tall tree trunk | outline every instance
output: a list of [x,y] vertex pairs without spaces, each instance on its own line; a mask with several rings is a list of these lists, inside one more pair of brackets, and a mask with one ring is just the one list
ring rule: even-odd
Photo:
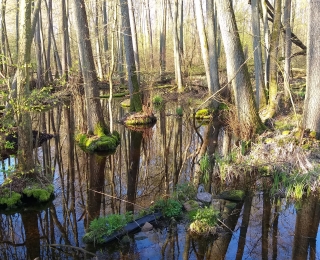
[[174,48],[174,55],[175,73],[175,77],[176,83],[178,86],[178,92],[182,92],[183,90],[182,76],[181,65],[181,57],[179,49],[179,45],[178,28],[178,12],[179,0],[174,0],[174,9],[172,13],[173,25]]
[[130,24],[131,30],[132,42],[133,48],[134,58],[136,69],[137,78],[140,85],[140,62],[139,55],[138,42],[137,38],[136,25],[134,13],[134,8],[132,0],[128,0],[129,14]]
[[[214,0],[207,0],[207,18],[208,38],[209,60],[210,73],[211,81],[213,85],[213,90],[214,92],[218,91],[220,87],[219,78],[218,62],[217,35],[217,16],[215,10],[216,10]],[[212,104],[214,108],[215,107],[217,106],[218,102],[214,101]]]
[[68,80],[68,66],[67,47],[67,38],[69,37],[68,32],[68,25],[67,16],[66,1],[65,0],[61,0],[61,10],[62,18],[61,16],[62,40],[62,67],[63,75],[65,78],[66,83]]
[[289,98],[290,92],[290,72],[291,52],[291,48],[292,44],[291,39],[291,26],[290,22],[291,18],[291,0],[285,0],[284,11],[284,25],[286,33],[285,34],[285,56],[284,77],[284,85],[285,101],[287,102]]
[[265,0],[261,0],[262,2],[261,6],[262,6],[263,19],[264,43],[265,47],[264,48],[264,58],[265,62],[264,67],[264,81],[266,85],[267,89],[269,86],[270,66],[270,62],[269,43],[269,34],[268,18],[268,14],[266,2]]
[[95,3],[95,31],[94,29],[95,34],[95,38],[96,54],[97,59],[96,59],[98,74],[99,79],[102,79],[103,77],[102,66],[101,55],[99,37],[99,9],[99,4],[98,0],[96,0]]
[[75,25],[78,43],[79,53],[80,57],[81,69],[83,77],[85,93],[87,113],[87,132],[90,134],[94,134],[97,127],[101,126],[105,128],[106,127],[103,116],[100,102],[99,98],[99,91],[97,85],[97,77],[93,58],[93,54],[88,25],[87,17],[84,0],[72,0]]
[[279,46],[281,22],[281,0],[275,0],[275,13],[272,30],[270,42],[270,71],[269,92],[268,113],[267,118],[272,118],[276,112],[278,99],[277,101],[278,87],[278,68],[279,64],[278,60]]
[[32,127],[31,117],[29,112],[25,111],[23,105],[30,94],[29,82],[30,78],[29,72],[31,60],[31,44],[32,44],[35,22],[38,17],[40,6],[40,0],[36,2],[34,15],[37,17],[32,17],[31,13],[32,4],[33,0],[20,0],[19,7],[20,14],[19,15],[19,54],[17,70],[17,97],[16,99],[18,111],[15,111],[17,116],[16,121],[18,125],[18,148],[19,152],[18,155],[19,169],[23,172],[28,172],[34,168],[33,157]]
[[310,1],[308,9],[309,18],[308,23],[308,31],[307,54],[307,86],[304,107],[303,124],[304,128],[309,129],[316,132],[318,140],[320,137],[320,98],[320,75],[318,69],[320,66],[320,43],[319,39],[320,31],[319,21],[320,9],[320,1]]
[[47,47],[46,58],[47,56],[45,67],[45,81],[49,81],[52,82],[53,80],[52,76],[51,63],[51,53],[52,39],[51,35],[52,17],[52,0],[48,0],[48,4],[46,0],[45,2],[47,10],[48,27],[47,38],[48,38],[47,43]]
[[262,56],[261,45],[260,24],[259,17],[258,2],[256,2],[260,0],[251,0],[252,20],[252,26],[253,42],[254,60],[255,74],[256,96],[256,101],[257,107],[258,109],[263,107],[267,104],[266,99],[265,86],[263,77]]
[[239,129],[241,138],[250,138],[256,130],[260,130],[263,126],[257,111],[256,107],[249,74],[238,32],[231,0],[216,0],[217,10],[221,33],[226,55],[228,80],[232,81],[233,93],[237,112],[237,116],[241,129]]
[[127,71],[128,77],[128,81],[130,96],[130,110],[133,112],[137,112],[142,110],[142,99],[140,91],[139,81],[138,81],[136,68],[135,63],[134,52],[132,38],[132,34],[129,17],[129,8],[127,0],[120,0],[121,10],[122,30],[124,41],[125,50],[126,56]]
[[208,46],[207,37],[204,24],[203,13],[202,2],[197,0],[194,0],[195,13],[199,37],[202,56],[203,61],[205,69],[207,81],[208,89],[209,94],[212,94],[215,90],[214,91],[214,86],[212,80],[210,68],[209,63],[209,57]]
[[162,19],[162,23],[160,35],[160,76],[161,80],[163,80],[165,79],[164,75],[166,70],[166,31],[167,24],[166,26],[167,20],[167,0],[162,0],[162,8],[163,12]]
[[40,88],[43,86],[43,64],[41,42],[41,12],[39,12],[39,18],[36,29],[35,36],[35,44],[36,50],[37,68],[37,87]]
[[147,23],[147,29],[149,37],[149,43],[150,57],[150,61],[151,67],[153,70],[154,66],[153,47],[153,37],[151,25],[151,20],[150,7],[150,3],[149,5],[150,0],[146,0],[146,5]]

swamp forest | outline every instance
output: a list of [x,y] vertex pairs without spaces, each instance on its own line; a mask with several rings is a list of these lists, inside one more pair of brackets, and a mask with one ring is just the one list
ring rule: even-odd
[[16,260],[55,259],[185,259],[320,259],[319,229],[320,213],[320,70],[320,0],[25,0],[0,0],[0,259]]

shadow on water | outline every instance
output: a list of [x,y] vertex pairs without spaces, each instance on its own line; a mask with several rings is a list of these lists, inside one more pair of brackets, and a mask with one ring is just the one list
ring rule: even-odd
[[[168,226],[155,225],[152,231],[131,234],[129,243],[124,243],[119,240],[99,248],[83,243],[82,238],[91,220],[102,215],[131,211],[138,213],[141,209],[149,207],[154,200],[171,193],[176,183],[192,182],[197,176],[199,158],[207,151],[211,154],[218,153],[225,153],[229,134],[215,121],[198,127],[195,132],[193,118],[174,116],[176,107],[173,103],[157,113],[158,120],[156,125],[149,130],[134,131],[117,124],[113,128],[121,134],[121,143],[115,154],[103,156],[85,153],[74,144],[73,137],[76,129],[81,128],[82,121],[77,114],[78,109],[75,104],[61,107],[44,113],[41,120],[47,122],[47,131],[60,135],[35,150],[36,159],[43,168],[54,177],[55,199],[48,205],[39,209],[21,208],[16,214],[5,211],[0,213],[0,259],[86,259],[278,259],[320,259],[320,246],[317,242],[320,216],[319,198],[310,196],[297,203],[290,202],[283,198],[274,198],[257,186],[259,181],[249,176],[242,176],[237,185],[246,191],[246,197],[244,201],[237,204],[236,209],[231,212],[226,203],[220,203],[220,209],[226,219],[221,226],[221,234],[217,237],[197,237],[187,232],[184,223],[173,222]],[[209,178],[211,191],[214,195],[229,185],[217,179]],[[1,181],[9,174],[8,167],[15,164],[15,160],[10,158],[2,162]],[[118,103],[113,103],[114,118],[120,118],[125,113]]]

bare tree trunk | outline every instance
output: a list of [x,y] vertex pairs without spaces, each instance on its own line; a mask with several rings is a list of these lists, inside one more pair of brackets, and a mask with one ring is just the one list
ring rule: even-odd
[[269,44],[269,34],[268,17],[267,6],[265,0],[261,0],[262,2],[263,23],[264,33],[264,58],[265,62],[264,75],[264,81],[266,85],[267,89],[269,86],[270,66]]
[[149,41],[150,59],[151,67],[153,70],[154,66],[153,47],[153,37],[151,25],[150,7],[150,3],[149,5],[150,0],[146,0],[146,5],[147,23],[147,29],[149,37]]
[[[210,73],[211,81],[213,86],[213,90],[214,92],[218,91],[220,87],[219,78],[218,62],[217,35],[217,16],[215,10],[216,10],[214,2],[214,0],[207,0],[207,18],[208,38],[209,60]],[[215,100],[212,105],[215,107],[217,106],[217,102]]]
[[164,76],[166,69],[166,34],[167,10],[167,0],[162,0],[162,8],[163,12],[162,19],[162,25],[160,35],[160,76],[161,80],[165,80]]
[[45,65],[45,79],[46,83],[48,81],[52,82],[53,80],[52,76],[51,63],[51,53],[52,39],[51,35],[52,17],[52,0],[48,0],[48,4],[46,0],[45,2],[47,10],[47,16],[49,27],[48,25],[47,40],[47,46],[46,57],[47,57]]
[[174,0],[174,9],[172,13],[173,25],[174,48],[175,73],[176,83],[178,86],[178,92],[182,92],[183,90],[182,74],[181,67],[181,57],[179,49],[178,26],[178,21],[177,23],[178,17],[178,8],[179,0]]
[[35,44],[36,50],[37,68],[37,87],[40,88],[43,86],[43,64],[42,57],[41,38],[41,12],[39,12],[39,18],[36,29],[35,36]]
[[68,70],[69,70],[68,66],[67,47],[67,38],[69,37],[68,32],[68,24],[66,12],[67,12],[66,7],[66,2],[65,0],[61,0],[61,12],[62,18],[61,16],[62,40],[62,67],[63,75],[65,78],[66,83],[68,80]]
[[102,65],[101,59],[101,55],[99,39],[99,4],[98,0],[96,0],[95,3],[95,31],[94,29],[95,35],[95,41],[96,51],[97,61],[96,59],[97,66],[97,70],[98,78],[101,79],[103,78]]
[[101,127],[106,128],[99,98],[99,91],[97,85],[97,77],[94,64],[92,48],[89,31],[87,17],[84,0],[72,0],[75,25],[76,29],[80,59],[82,75],[83,75],[85,93],[87,113],[87,120],[88,128],[87,132],[90,134],[94,134],[97,127]]
[[130,110],[133,112],[137,112],[142,110],[142,99],[140,91],[139,81],[138,81],[136,68],[135,63],[134,52],[132,38],[132,34],[130,22],[129,17],[129,8],[127,0],[120,0],[121,10],[122,30],[124,41],[125,50],[127,67],[128,81],[130,96]]
[[211,73],[209,63],[209,58],[208,45],[206,33],[204,23],[203,14],[202,3],[197,0],[194,0],[194,7],[196,12],[195,14],[197,23],[197,27],[199,36],[201,51],[206,74],[208,89],[209,94],[212,94],[214,91],[214,86],[212,81],[211,80]]
[[261,47],[261,43],[260,38],[261,40],[260,29],[260,23],[259,19],[258,0],[251,0],[252,20],[253,45],[254,57],[255,76],[256,96],[256,100],[257,108],[259,109],[265,106],[267,102],[266,101],[265,86],[263,77],[262,54]]
[[262,124],[257,111],[254,98],[249,74],[238,32],[231,0],[216,0],[217,10],[221,33],[226,55],[228,80],[232,82],[233,91],[239,125],[241,125],[240,133],[240,137],[246,139],[251,138],[251,136],[254,132],[263,128]]
[[290,72],[291,52],[291,45],[292,47],[291,38],[291,27],[290,23],[291,17],[291,0],[285,0],[284,13],[284,26],[286,31],[285,38],[285,56],[284,77],[284,85],[285,101],[287,102],[289,98],[290,92]]
[[39,0],[35,3],[35,7],[33,17],[32,16],[31,8],[33,0],[20,0],[19,5],[20,17],[19,38],[19,53],[17,71],[17,91],[16,106],[19,110],[14,112],[17,116],[16,121],[18,125],[18,151],[19,149],[18,158],[19,163],[18,166],[22,172],[28,172],[34,168],[33,157],[32,126],[30,113],[20,109],[30,94],[29,84],[30,78],[29,71],[31,59],[31,47],[35,25],[35,24],[39,16],[40,3],[42,2]]
[[270,73],[269,92],[268,113],[267,118],[272,118],[276,112],[278,103],[277,105],[278,83],[278,68],[279,64],[278,59],[279,46],[281,22],[281,0],[275,0],[275,13],[272,32],[271,34],[270,45]]
[[136,71],[138,82],[140,85],[140,63],[138,45],[136,28],[136,24],[134,14],[134,9],[132,0],[126,0],[128,1],[129,13],[130,25],[131,29],[132,43],[133,47],[134,59],[135,63]]
[[320,137],[320,98],[320,75],[318,69],[320,66],[320,43],[319,39],[320,31],[319,20],[318,20],[320,13],[320,1],[310,1],[308,9],[309,18],[308,23],[308,31],[307,54],[307,85],[305,101],[304,105],[303,126],[305,129],[309,129],[316,132],[316,135],[319,140]]

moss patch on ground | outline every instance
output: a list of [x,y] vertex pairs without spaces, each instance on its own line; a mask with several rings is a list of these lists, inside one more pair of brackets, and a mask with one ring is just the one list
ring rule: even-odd
[[25,199],[32,199],[36,202],[45,202],[50,200],[53,196],[54,192],[54,188],[51,177],[47,177],[39,173],[31,172],[33,173],[15,173],[9,177],[6,178],[4,182],[0,187],[0,208],[13,208],[25,203]]

